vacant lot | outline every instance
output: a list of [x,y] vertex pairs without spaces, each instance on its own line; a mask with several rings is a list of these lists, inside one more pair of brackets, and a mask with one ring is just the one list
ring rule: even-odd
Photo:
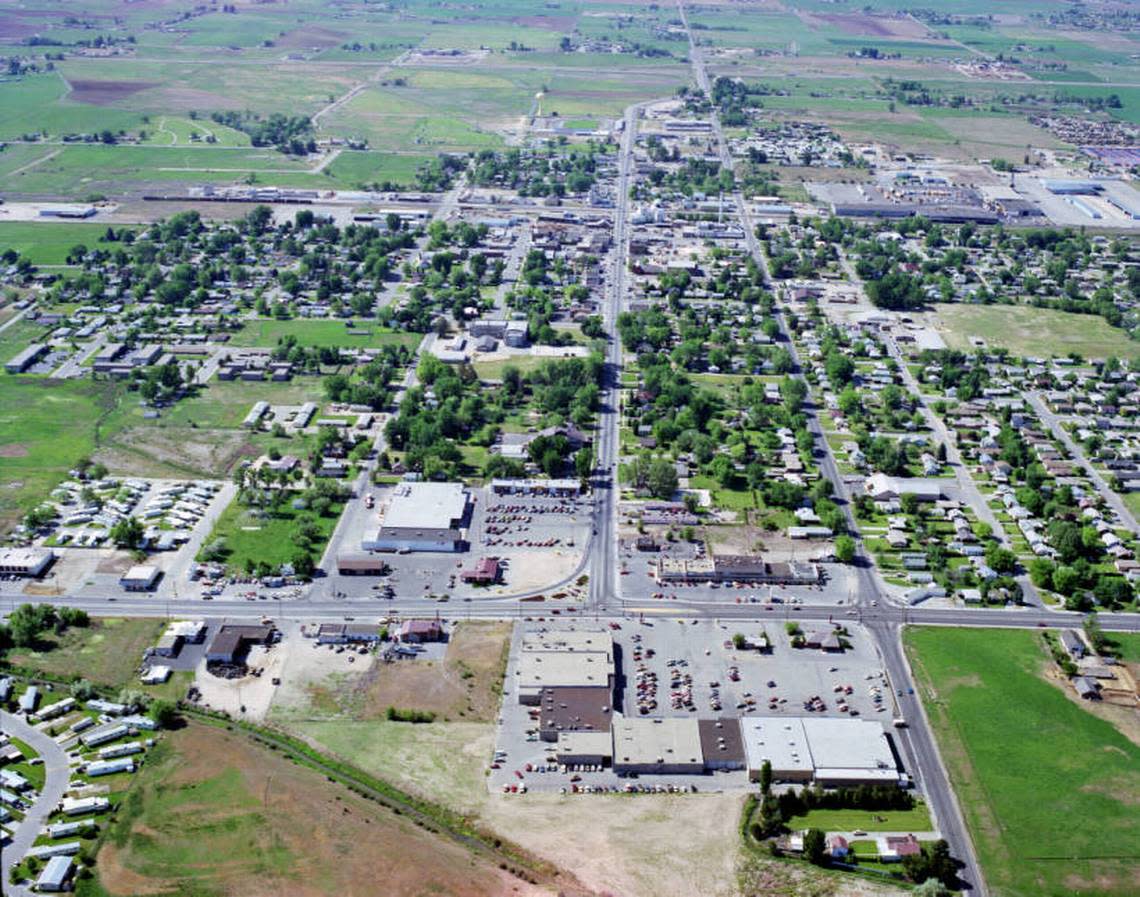
[[[496,622],[468,621],[456,625],[442,661],[423,659],[388,662],[373,658],[370,668],[359,673],[326,675],[302,684],[304,697],[297,701],[286,701],[274,706],[275,718],[308,721],[350,718],[355,721],[382,720],[389,706],[433,712],[439,721],[491,721],[497,716],[511,624]],[[439,727],[438,723],[430,726],[395,725],[394,732],[402,732],[414,729],[426,739]]]
[[99,856],[98,870],[100,886],[111,895],[159,894],[332,895],[373,895],[381,881],[384,895],[488,895],[533,893],[524,885],[450,841],[425,832],[404,819],[359,798],[316,773],[290,763],[236,735],[195,724],[172,734],[143,769]]
[[364,701],[361,711],[364,719],[381,717],[390,705],[435,712],[440,718],[488,721],[497,715],[510,631],[510,623],[467,622],[457,625],[442,663],[420,660],[390,663],[376,662],[363,681]]
[[794,817],[786,823],[792,831],[809,828],[818,828],[825,831],[851,831],[860,830],[881,832],[910,831],[918,833],[933,831],[928,809],[924,804],[919,804],[910,810],[881,811],[873,812],[858,810],[814,810],[801,817]]
[[100,243],[100,239],[107,232],[107,226],[102,224],[52,221],[0,221],[0,253],[12,248],[37,265],[63,265],[70,250],[79,244],[91,249],[99,248],[109,251],[114,250],[116,243]]
[[92,620],[89,627],[68,629],[61,635],[47,634],[37,649],[12,649],[6,657],[13,665],[35,669],[51,675],[67,678],[85,678],[97,685],[117,687],[133,684],[135,670],[139,665],[145,649],[155,644],[166,625],[164,620],[101,618]]
[[1140,750],[1107,722],[1097,718],[1069,700],[1041,676],[1048,662],[1039,633],[1024,631],[938,628],[908,630],[906,643],[939,744],[964,811],[988,883],[998,893],[1018,897],[1043,894],[1130,895],[1140,890],[1140,865],[1135,856],[1135,820],[1140,798]]
[[274,347],[283,337],[296,337],[297,344],[308,347],[375,348],[391,344],[405,345],[413,349],[422,339],[422,334],[394,331],[378,326],[373,322],[354,320],[291,320],[259,319],[248,323],[230,339],[230,345],[238,346]]
[[333,504],[329,516],[320,516],[308,511],[298,511],[287,505],[261,516],[248,509],[236,499],[221,513],[205,545],[220,539],[225,541],[226,551],[225,562],[228,569],[235,572],[246,571],[263,562],[275,570],[282,564],[291,562],[300,549],[296,536],[299,529],[305,522],[315,524],[320,536],[310,548],[315,559],[319,559],[343,509],[343,504]]
[[41,502],[79,459],[92,453],[101,438],[118,430],[117,418],[124,390],[120,384],[74,380],[58,381],[35,377],[17,377],[5,375],[0,378],[0,488],[0,529],[5,528],[31,507]]
[[1049,356],[1076,353],[1088,358],[1102,358],[1112,355],[1123,358],[1140,358],[1140,344],[1129,339],[1125,331],[1110,326],[1100,317],[1022,306],[949,304],[937,306],[935,324],[951,348],[969,349],[971,337],[980,337],[991,347],[1002,347],[1017,355]]

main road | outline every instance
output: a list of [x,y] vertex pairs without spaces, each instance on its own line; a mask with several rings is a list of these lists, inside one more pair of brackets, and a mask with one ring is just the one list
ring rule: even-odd
[[[901,693],[900,710],[907,715],[908,727],[900,730],[898,740],[909,770],[916,778],[952,853],[961,863],[960,878],[965,888],[980,894],[985,894],[984,883],[971,841],[928,722],[917,698],[913,677],[902,650],[897,607],[890,609],[896,618],[867,619],[868,628],[877,642],[877,648],[892,683]],[[889,608],[889,597],[860,540],[856,541],[858,595],[854,595],[856,615]],[[808,407],[809,427],[815,443],[814,452],[820,460],[821,472],[832,482],[834,492],[842,500],[848,528],[854,534],[858,533],[849,496],[813,407]],[[690,58],[696,83],[712,104],[713,99],[710,81],[701,49],[689,25],[683,0],[677,0],[678,13],[689,37]],[[770,286],[766,257],[757,239],[743,195],[736,189],[734,197],[749,252]],[[732,172],[734,165],[721,125],[719,114],[714,103],[710,116],[721,164]],[[775,317],[792,355],[797,377],[802,377],[798,356],[782,313]]]

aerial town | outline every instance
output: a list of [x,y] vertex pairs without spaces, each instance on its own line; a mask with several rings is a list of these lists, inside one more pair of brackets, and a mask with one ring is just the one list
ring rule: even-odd
[[684,897],[786,895],[1125,897],[1140,892],[1136,809],[1140,796],[1140,10],[1122,0],[962,2],[931,10],[878,0],[452,3],[283,0],[239,3],[27,0],[0,16],[0,710],[0,870],[5,895],[238,894]]

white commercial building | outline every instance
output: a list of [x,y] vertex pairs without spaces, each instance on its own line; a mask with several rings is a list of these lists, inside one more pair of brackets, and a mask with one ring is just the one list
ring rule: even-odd
[[404,482],[395,487],[384,512],[380,528],[372,538],[362,540],[362,549],[371,551],[424,552],[458,552],[465,548],[465,529],[469,522],[470,508],[470,496],[462,483]]
[[899,784],[900,770],[886,730],[880,722],[866,720],[806,717],[746,717],[740,720],[750,780],[757,781],[765,761],[770,763],[774,781],[804,783],[813,781],[827,787],[866,784]]

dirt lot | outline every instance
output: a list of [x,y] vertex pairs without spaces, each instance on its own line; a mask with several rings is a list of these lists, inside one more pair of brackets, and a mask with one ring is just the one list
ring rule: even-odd
[[497,714],[510,627],[508,623],[466,622],[456,626],[442,663],[420,659],[387,663],[377,660],[358,686],[363,691],[364,699],[358,719],[374,719],[382,717],[389,706],[431,711],[443,719],[490,720]]
[[70,98],[77,102],[95,105],[110,105],[127,98],[138,92],[159,86],[157,82],[100,80],[73,80],[69,82],[71,89]]
[[908,16],[899,18],[862,14],[811,14],[801,16],[808,21],[814,20],[835,27],[844,34],[902,38],[922,38],[930,36],[927,28],[920,22]]
[[129,805],[99,856],[98,870],[102,887],[112,895],[211,893],[257,897],[286,893],[303,897],[376,894],[379,881],[386,897],[433,894],[462,896],[542,894],[477,858],[453,842],[427,833],[411,823],[326,782],[319,774],[292,764],[238,736],[205,726],[192,725],[171,735],[163,758],[145,767]]
[[327,647],[315,647],[314,641],[290,634],[275,650],[284,652],[282,685],[273,699],[272,716],[277,721],[310,721],[351,718],[356,721],[382,720],[389,706],[434,712],[441,721],[490,721],[497,716],[510,629],[509,623],[475,621],[456,624],[442,660],[419,658],[386,662],[376,656],[363,656],[347,651],[339,654]]
[[236,463],[245,458],[255,457],[261,452],[246,440],[244,434],[228,430],[175,427],[134,427],[125,430],[95,453],[94,458],[112,470],[129,470],[137,476],[205,476],[226,478]]
[[282,37],[275,39],[275,46],[291,49],[326,48],[336,46],[343,42],[346,38],[345,32],[334,31],[315,25],[307,25],[290,31]]

